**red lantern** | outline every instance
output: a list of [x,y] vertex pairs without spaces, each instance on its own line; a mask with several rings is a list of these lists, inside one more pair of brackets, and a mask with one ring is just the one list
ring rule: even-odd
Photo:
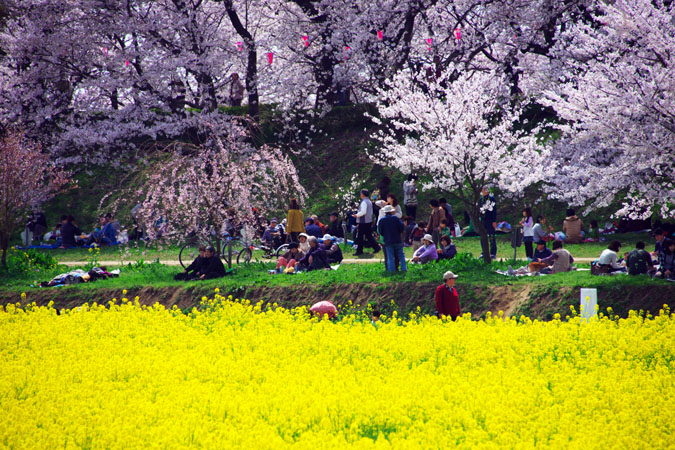
[[129,60],[126,60],[125,62],[125,66],[127,66],[127,68],[130,64]]
[[461,38],[461,32],[460,28],[457,28],[454,30],[455,36],[458,42]]
[[349,59],[349,53],[351,49],[349,46],[345,46],[345,55],[344,59],[346,60]]
[[243,43],[240,41],[236,43],[237,48],[240,53],[243,49]]
[[308,36],[304,35],[303,37],[302,35],[302,38],[306,47],[309,46],[309,40]]
[[273,59],[274,55],[273,52],[268,52],[267,55],[268,59],[268,63],[271,65],[273,63]]
[[433,44],[433,38],[427,38],[426,41],[428,45],[428,50],[431,51],[431,48]]
[[377,33],[378,40],[383,40],[383,32],[382,30],[378,30]]

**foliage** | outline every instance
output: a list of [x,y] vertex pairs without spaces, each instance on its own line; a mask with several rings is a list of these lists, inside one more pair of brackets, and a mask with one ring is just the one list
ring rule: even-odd
[[58,265],[58,261],[50,254],[45,252],[41,252],[34,249],[22,250],[10,248],[7,253],[7,265],[0,270],[2,272],[19,276],[24,276],[28,275],[32,276],[36,273],[54,270]]
[[[261,448],[293,446],[330,448],[392,446],[432,447],[447,441],[462,448],[505,448],[520,444],[559,448],[670,447],[675,381],[674,317],[666,307],[659,316],[646,318],[634,313],[627,319],[618,319],[610,314],[586,324],[575,318],[544,323],[523,317],[503,320],[492,316],[477,322],[466,315],[453,324],[413,313],[403,319],[394,311],[374,327],[369,316],[346,311],[336,323],[309,317],[307,306],[291,310],[229,299],[217,293],[197,311],[142,306],[130,298],[58,312],[48,307],[9,305],[0,311],[0,360],[4,369],[0,374],[0,407],[16,420],[13,426],[1,428],[0,439],[10,447],[75,445],[114,447],[183,446]],[[181,425],[176,427],[172,411],[181,411]]]
[[0,136],[0,250],[2,254],[0,261],[0,266],[6,266],[6,252],[9,245],[9,240],[15,230],[22,225],[31,209],[38,206],[60,192],[69,182],[68,173],[57,168],[47,154],[43,153],[41,145],[27,139],[23,131],[8,129],[4,135]]

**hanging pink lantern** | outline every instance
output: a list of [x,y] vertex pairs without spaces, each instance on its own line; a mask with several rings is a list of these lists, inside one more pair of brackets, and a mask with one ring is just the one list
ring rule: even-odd
[[125,62],[125,66],[128,67],[130,64],[129,60],[126,60]]
[[303,35],[305,36],[302,36],[302,38],[306,47],[309,46],[309,37],[307,35]]
[[377,33],[378,40],[383,40],[383,32],[382,30],[378,30]]
[[426,41],[428,45],[428,50],[431,51],[431,48],[433,44],[433,38],[427,38]]
[[455,36],[457,41],[459,41],[461,38],[461,30],[460,28],[456,28],[454,31]]
[[105,47],[104,47],[101,49],[105,56],[108,56],[108,49]]
[[345,55],[344,59],[346,60],[349,59],[349,54],[351,50],[350,46],[345,46],[344,51],[345,49]]
[[267,55],[268,59],[268,63],[271,65],[273,62],[274,55],[273,52],[268,52]]
[[243,43],[240,41],[235,43],[237,44],[236,45],[239,52],[243,51]]

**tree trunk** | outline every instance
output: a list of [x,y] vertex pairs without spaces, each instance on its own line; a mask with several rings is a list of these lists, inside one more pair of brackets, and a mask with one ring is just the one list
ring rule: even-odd
[[4,268],[7,266],[6,261],[6,255],[8,247],[8,241],[9,241],[8,237],[4,236],[0,236],[0,245],[1,253],[0,266]]
[[492,260],[490,252],[489,243],[489,239],[486,228],[480,219],[479,213],[471,208],[469,210],[469,215],[471,219],[474,226],[474,230],[479,234],[481,243],[482,255],[483,259],[486,263],[490,264]]

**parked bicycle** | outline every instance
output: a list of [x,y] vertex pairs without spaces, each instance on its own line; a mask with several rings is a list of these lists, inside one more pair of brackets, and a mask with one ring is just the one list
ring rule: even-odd
[[251,262],[252,252],[251,245],[244,242],[241,237],[225,235],[211,239],[194,236],[190,238],[181,248],[179,254],[179,262],[183,268],[187,268],[198,255],[200,247],[204,247],[213,246],[216,251],[216,255],[221,258],[228,267],[232,267],[234,260],[238,264]]

